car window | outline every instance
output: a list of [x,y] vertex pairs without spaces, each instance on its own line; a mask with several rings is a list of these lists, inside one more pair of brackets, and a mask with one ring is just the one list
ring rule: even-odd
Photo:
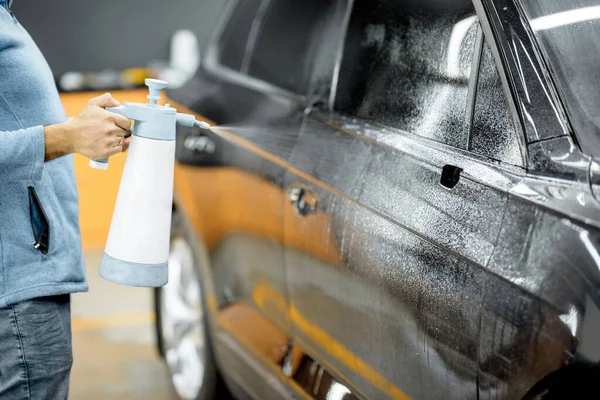
[[254,44],[247,72],[249,75],[295,93],[306,94],[308,88],[310,75],[313,61],[324,38],[323,32],[325,32],[331,11],[337,1],[331,0],[279,0],[271,1],[260,24],[260,31]]
[[387,124],[406,131],[460,148],[466,148],[469,134],[468,88],[477,29],[477,21],[471,0],[405,0],[391,1],[355,0],[343,53],[334,108],[342,113]]
[[499,72],[495,65],[489,45],[485,42],[480,60],[479,73],[476,92],[476,97],[472,127],[471,151],[488,157],[515,165],[523,165],[522,157],[517,137],[518,133],[512,120],[506,96],[501,83]]
[[238,0],[233,9],[232,14],[221,36],[218,44],[219,50],[219,63],[234,70],[239,71],[241,70],[246,52],[247,43],[254,19],[261,5],[261,0]]

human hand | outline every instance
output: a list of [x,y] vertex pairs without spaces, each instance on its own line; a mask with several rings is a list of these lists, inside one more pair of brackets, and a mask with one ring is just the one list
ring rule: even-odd
[[73,119],[64,123],[45,127],[46,147],[46,161],[70,153],[78,153],[92,159],[104,159],[127,149],[130,139],[124,137],[131,127],[131,120],[121,115],[105,110],[104,107],[112,107],[121,105],[108,92],[101,96],[91,99],[81,112]]

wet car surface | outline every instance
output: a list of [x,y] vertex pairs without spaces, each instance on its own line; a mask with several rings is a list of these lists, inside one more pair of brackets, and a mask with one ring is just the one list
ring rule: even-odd
[[[552,39],[541,39],[534,19],[570,11],[569,6],[552,1],[540,12],[533,1],[332,1],[228,1],[197,76],[180,89],[169,93],[170,100],[218,126],[212,131],[181,129],[178,134],[172,278],[157,297],[160,342],[182,398],[221,398],[221,377],[235,397],[343,399],[359,398],[440,399],[513,399],[545,393],[548,399],[567,388],[571,396],[594,386],[600,360],[600,179],[596,158],[597,127],[585,112],[573,112],[576,102],[567,102],[547,50]],[[172,328],[167,341],[161,320]]]

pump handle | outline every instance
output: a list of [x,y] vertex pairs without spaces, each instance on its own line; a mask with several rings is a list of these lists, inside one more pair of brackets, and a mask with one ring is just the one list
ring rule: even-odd
[[147,78],[145,80],[145,84],[149,89],[149,94],[147,97],[150,105],[156,105],[160,98],[160,94],[162,90],[168,86],[167,82],[162,80]]
[[[90,159],[89,164],[91,168],[102,170],[108,170],[108,158],[103,159]],[[125,113],[125,106],[119,106],[117,107],[105,107],[105,110],[119,114],[128,117]],[[131,135],[131,131],[125,135],[125,139]]]

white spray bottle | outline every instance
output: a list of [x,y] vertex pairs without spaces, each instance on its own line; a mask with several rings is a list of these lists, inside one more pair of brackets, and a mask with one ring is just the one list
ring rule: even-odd
[[[208,124],[195,120],[193,115],[179,113],[173,108],[156,104],[160,97],[161,90],[167,86],[166,82],[153,79],[146,79],[145,83],[149,87],[148,104],[126,103],[118,107],[106,107],[108,111],[115,112],[135,121],[131,140],[115,206],[105,249],[99,272],[102,277],[114,282],[132,286],[157,287],[165,285],[168,279],[168,260],[172,206],[176,137],[176,124],[191,127],[195,125],[204,128],[209,128]],[[99,169],[106,169],[108,160],[90,160],[90,166]]]

